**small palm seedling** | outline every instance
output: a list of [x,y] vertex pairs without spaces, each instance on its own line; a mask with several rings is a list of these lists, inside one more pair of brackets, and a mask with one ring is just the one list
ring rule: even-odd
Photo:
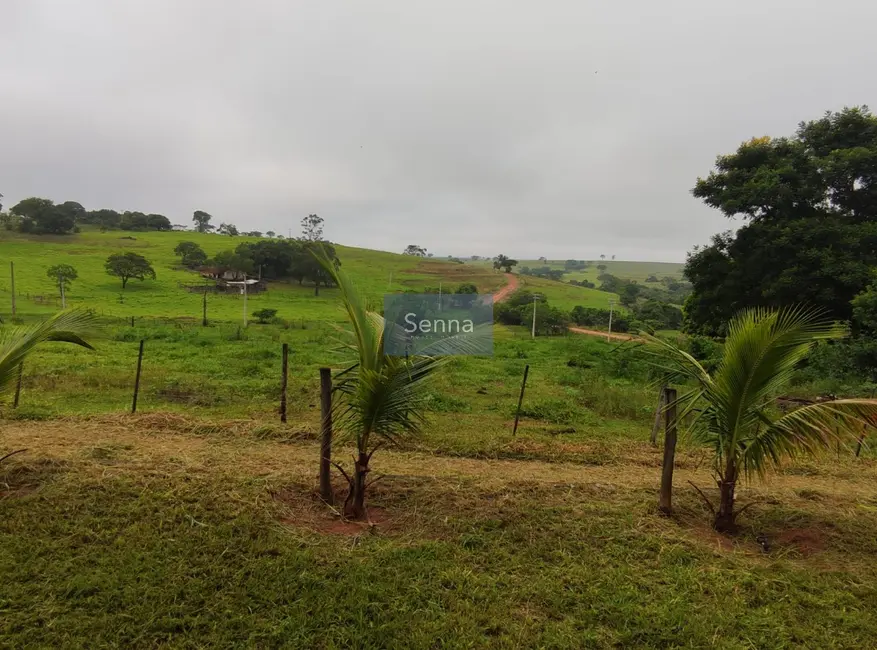
[[693,441],[711,448],[713,468],[719,490],[718,509],[701,493],[714,514],[714,529],[730,533],[736,529],[735,490],[739,478],[763,477],[769,469],[797,456],[818,454],[844,439],[854,440],[866,425],[877,416],[877,400],[841,399],[811,404],[782,415],[773,408],[774,400],[791,379],[796,368],[817,341],[844,337],[847,329],[826,318],[822,312],[801,306],[775,310],[760,308],[743,310],[730,321],[723,354],[715,370],[711,373],[691,355],[668,342],[647,334],[643,336],[661,360],[658,364],[665,374],[662,380],[686,385],[677,401],[680,421],[690,414],[694,417],[687,433]]

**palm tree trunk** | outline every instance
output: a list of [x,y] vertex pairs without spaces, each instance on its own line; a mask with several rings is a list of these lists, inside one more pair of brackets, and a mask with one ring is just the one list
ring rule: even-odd
[[366,514],[365,502],[366,482],[366,477],[369,470],[368,466],[369,460],[369,456],[364,453],[360,453],[355,463],[353,480],[351,486],[351,492],[346,501],[345,506],[344,513],[347,518],[357,520],[365,518]]
[[732,533],[736,529],[734,508],[737,471],[733,456],[729,454],[724,474],[718,482],[720,491],[720,503],[718,512],[716,514],[714,525],[715,530],[726,533]]

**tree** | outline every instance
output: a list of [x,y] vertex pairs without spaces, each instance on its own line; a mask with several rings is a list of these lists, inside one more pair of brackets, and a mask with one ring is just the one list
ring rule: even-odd
[[209,223],[213,216],[204,211],[196,210],[193,214],[193,221],[196,225],[195,230],[201,233],[206,233],[211,231],[215,228]]
[[217,231],[219,235],[238,236],[239,232],[236,226],[232,224],[226,223],[221,223]]
[[611,254],[611,260],[614,261],[616,257],[617,256],[613,254],[612,256]]
[[66,264],[57,264],[47,269],[47,277],[51,279],[56,283],[63,284],[65,290],[70,288],[72,281],[78,278],[78,274],[74,267]]
[[605,260],[605,254],[600,254],[600,256],[599,256],[601,260]]
[[328,286],[333,280],[333,275],[327,272],[321,260],[325,257],[330,260],[336,269],[341,265],[334,247],[330,244],[319,242],[305,242],[302,247],[302,254],[293,264],[293,273],[301,278],[313,281],[315,290],[314,296],[318,296],[321,283]]
[[476,285],[471,283],[465,283],[456,288],[455,294],[478,294],[478,290]]
[[275,234],[275,232],[270,230],[266,232],[266,236],[269,238],[274,238]]
[[671,343],[649,335],[643,335],[659,358],[657,364],[667,373],[662,380],[689,386],[677,400],[679,421],[696,412],[687,434],[696,442],[706,446],[712,451],[714,472],[719,490],[718,509],[704,496],[714,515],[713,527],[722,532],[732,532],[736,529],[735,490],[739,478],[763,477],[771,466],[778,467],[784,459],[826,450],[842,438],[854,439],[877,415],[877,401],[854,399],[835,400],[808,405],[778,417],[771,408],[777,395],[788,385],[797,367],[817,341],[844,337],[845,330],[832,322],[822,310],[795,307],[776,310],[757,308],[744,310],[735,316],[726,328],[729,332],[718,368],[711,374],[692,356]]
[[735,153],[718,157],[714,171],[696,182],[692,194],[730,217],[741,216],[745,223],[735,234],[730,232],[715,235],[710,245],[695,248],[688,256],[685,273],[694,290],[685,303],[685,329],[698,334],[722,335],[724,326],[736,311],[746,307],[796,304],[804,301],[825,308],[832,317],[845,320],[851,318],[851,299],[871,284],[871,269],[877,264],[877,119],[864,106],[827,114],[821,119],[800,124],[796,134],[789,138],[755,138],[741,144]]
[[85,208],[80,203],[73,201],[67,201],[58,205],[57,209],[63,214],[74,220],[74,222],[78,222],[82,220],[86,213]]
[[107,273],[112,276],[119,277],[122,282],[122,289],[124,290],[127,284],[128,280],[133,278],[143,281],[147,278],[156,279],[156,274],[149,261],[141,255],[131,252],[117,253],[109,256],[105,263],[105,268]]
[[54,204],[52,200],[35,197],[31,197],[21,201],[11,208],[10,212],[20,218],[20,230],[27,233],[40,234],[69,234],[75,226],[75,221],[68,210],[64,210]]
[[446,358],[423,356],[402,357],[385,355],[382,351],[386,325],[382,315],[367,310],[364,299],[359,295],[346,275],[337,267],[332,259],[317,249],[316,254],[325,271],[340,289],[341,301],[352,326],[354,342],[349,347],[355,359],[348,370],[339,377],[335,388],[340,399],[334,423],[344,438],[351,439],[357,447],[351,474],[336,465],[348,481],[349,489],[343,508],[344,516],[361,520],[367,516],[366,503],[367,479],[373,454],[384,444],[396,444],[403,439],[420,434],[429,400],[428,381]]
[[315,214],[311,214],[301,220],[302,233],[301,240],[308,242],[318,242],[323,240],[323,227],[324,219]]
[[190,241],[181,241],[174,249],[174,253],[181,258],[181,264],[186,267],[191,268],[196,268],[206,264],[208,257],[205,251],[197,243]]
[[252,259],[235,251],[226,250],[217,254],[210,262],[214,266],[218,268],[220,272],[232,271],[238,274],[245,274],[249,276],[255,275],[256,269]]
[[503,269],[506,273],[510,273],[512,267],[517,265],[519,261],[509,258],[505,254],[501,254],[494,258],[493,263],[493,269]]
[[407,246],[403,253],[404,255],[408,255],[421,257],[425,257],[427,254],[427,249],[413,244]]
[[173,227],[170,221],[166,216],[159,214],[148,214],[146,217],[146,226],[148,230],[161,231],[170,231]]
[[596,267],[601,273],[607,270],[607,265],[603,264],[600,264]]
[[621,292],[620,300],[621,304],[627,307],[631,307],[635,305],[641,289],[638,285],[631,283],[624,286]]
[[82,218],[83,222],[97,225],[102,229],[113,229],[121,227],[121,214],[114,210],[108,209],[102,209],[87,212]]

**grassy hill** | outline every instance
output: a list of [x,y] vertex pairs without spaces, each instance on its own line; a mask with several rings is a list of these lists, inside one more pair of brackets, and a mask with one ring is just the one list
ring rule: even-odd
[[[601,264],[607,267],[605,272],[622,279],[631,280],[643,284],[649,276],[653,275],[659,279],[666,276],[682,280],[684,263],[665,262],[614,261],[610,260],[588,260],[589,265],[585,270],[568,272],[564,276],[564,280],[588,280],[599,285],[598,277],[602,272],[596,267]],[[533,268],[548,266],[553,269],[564,269],[565,260],[519,260],[518,268],[526,266]]]
[[[141,316],[177,318],[201,318],[201,296],[183,287],[201,282],[198,275],[181,267],[172,249],[181,241],[195,241],[211,256],[254,238],[183,232],[108,232],[86,231],[72,236],[26,236],[5,231],[0,237],[0,314],[9,314],[11,307],[9,262],[14,262],[18,313],[23,315],[46,313],[57,310],[60,303],[56,283],[45,274],[53,264],[66,263],[75,267],[79,275],[67,295],[68,304],[93,308],[103,315],[120,317]],[[505,277],[484,264],[459,264],[444,260],[418,258],[391,253],[338,245],[337,252],[343,266],[361,289],[374,300],[379,300],[384,293],[444,285],[447,290],[465,282],[476,284],[481,292],[493,292],[505,284]],[[248,297],[249,312],[268,307],[277,309],[280,317],[290,320],[309,319],[339,319],[340,315],[333,290],[321,290],[319,297],[315,297],[313,287],[292,282],[274,282],[265,294]],[[127,251],[137,252],[151,261],[157,273],[157,280],[131,281],[123,291],[120,281],[105,272],[104,263],[109,254]],[[605,306],[608,294],[528,277],[524,283],[544,293],[553,304],[567,309],[576,305]],[[210,319],[235,320],[242,316],[242,298],[237,295],[216,295],[209,298]]]

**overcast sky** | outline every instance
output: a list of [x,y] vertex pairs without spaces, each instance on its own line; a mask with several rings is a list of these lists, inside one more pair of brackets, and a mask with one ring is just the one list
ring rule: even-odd
[[749,136],[792,134],[798,122],[845,106],[873,102],[877,83],[877,2],[630,0],[617,2],[502,0],[383,1],[199,0],[2,0],[0,7],[0,188],[6,208],[29,195],[81,202],[85,207],[163,213],[175,223],[189,223],[196,208],[246,229],[298,233],[300,218],[314,211],[326,219],[326,238],[345,244],[399,251],[413,242],[439,254],[506,254],[521,258],[593,258],[602,253],[624,259],[683,261],[687,250],[733,224],[689,195],[697,176],[708,173],[717,154],[730,151]]

